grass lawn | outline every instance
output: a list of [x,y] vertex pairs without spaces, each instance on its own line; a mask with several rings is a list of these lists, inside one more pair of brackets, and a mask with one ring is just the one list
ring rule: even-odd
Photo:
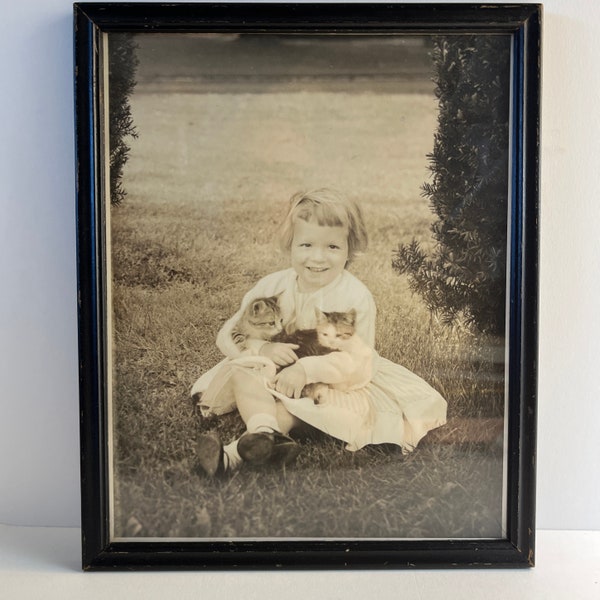
[[[437,114],[433,94],[300,92],[256,93],[136,93],[132,109],[140,137],[134,141],[125,173],[126,201],[111,211],[114,332],[113,414],[114,532],[116,537],[502,537],[504,366],[503,340],[479,337],[460,329],[448,330],[437,323],[391,267],[392,252],[398,244],[416,237],[427,246],[431,213],[419,189],[428,176],[426,155],[431,149]],[[276,248],[277,229],[289,197],[300,189],[335,186],[361,202],[371,237],[370,249],[350,269],[371,289],[378,307],[377,348],[380,354],[413,370],[440,391],[449,402],[449,424],[427,435],[415,452],[406,456],[392,446],[369,447],[351,454],[342,443],[307,429],[297,433],[303,450],[296,464],[283,471],[247,467],[220,481],[207,480],[196,469],[195,440],[201,431],[217,430],[226,442],[244,429],[237,413],[205,421],[193,411],[188,392],[196,378],[222,358],[213,341],[221,325],[237,308],[242,296],[260,277],[289,265]]]

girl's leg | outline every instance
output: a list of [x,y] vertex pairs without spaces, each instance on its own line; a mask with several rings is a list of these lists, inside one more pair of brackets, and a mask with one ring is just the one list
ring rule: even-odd
[[282,433],[287,434],[295,427],[299,426],[303,422],[295,416],[290,413],[280,401],[276,401],[276,415],[280,430]]
[[241,370],[233,376],[233,389],[238,410],[249,431],[259,430],[263,425],[287,434],[302,422],[290,413],[281,402],[275,399],[256,378]]
[[299,449],[298,445],[286,435],[296,423],[296,419],[272,395],[264,386],[262,381],[246,371],[241,369],[234,373],[232,377],[233,391],[239,413],[246,425],[247,431],[242,437],[228,445],[225,450],[233,456],[237,455],[243,460],[258,464],[273,460],[286,464],[297,456]]
[[264,387],[261,382],[247,372],[240,370],[233,375],[233,391],[239,413],[249,430],[257,430],[262,424],[286,434],[301,423],[299,419],[290,413],[281,402],[275,399]]
[[232,373],[230,383],[238,410],[248,430],[241,437],[224,446],[213,436],[204,434],[200,437],[197,450],[202,468],[210,475],[237,469],[244,460],[256,463],[263,463],[272,459],[285,465],[297,456],[300,447],[285,434],[301,422],[286,410],[282,403],[274,398],[255,375],[242,369],[237,369]]
[[232,374],[232,389],[238,410],[242,419],[246,425],[248,431],[253,432],[265,428],[279,430],[275,398],[265,388],[261,380],[251,373],[243,369],[237,369]]

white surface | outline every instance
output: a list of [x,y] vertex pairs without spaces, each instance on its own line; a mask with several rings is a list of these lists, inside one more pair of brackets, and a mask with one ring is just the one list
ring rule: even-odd
[[374,598],[382,600],[443,598],[447,600],[537,600],[597,600],[600,596],[600,532],[538,531],[538,564],[534,569],[500,570],[355,571],[295,572],[104,572],[82,573],[79,568],[80,530],[73,528],[29,528],[0,526],[0,584],[4,598],[25,600],[30,598],[92,600],[143,598],[147,600],[168,598],[209,600],[242,597],[246,600],[280,598],[288,600]]
[[[79,520],[77,359],[72,77],[72,0],[31,0],[27,2],[0,1],[0,54],[2,81],[0,100],[0,283],[0,464],[0,523],[78,526]],[[598,364],[600,352],[600,319],[598,313],[600,248],[599,223],[600,93],[600,3],[592,0],[545,2],[542,152],[542,226],[539,389],[538,526],[550,529],[600,529],[600,446],[596,441],[600,414]],[[94,576],[84,579],[73,576],[71,585],[89,587]],[[52,571],[50,558],[37,553],[33,558]],[[537,581],[538,575],[514,575],[524,582]],[[372,580],[371,589],[388,580],[384,574]],[[101,586],[118,586],[115,579],[106,577]],[[397,579],[410,586],[411,575]],[[30,581],[42,580],[33,570]],[[335,579],[317,578],[311,584]],[[580,555],[579,549],[569,545],[569,550]]]

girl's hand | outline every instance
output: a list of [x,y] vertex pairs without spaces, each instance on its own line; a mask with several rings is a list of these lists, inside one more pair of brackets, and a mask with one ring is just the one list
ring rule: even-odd
[[300,398],[307,379],[305,370],[300,363],[296,363],[282,370],[275,376],[274,381],[275,390],[291,398]]
[[261,347],[259,351],[259,355],[264,356],[272,360],[277,366],[286,366],[296,362],[298,358],[294,351],[296,349],[300,347],[296,344],[282,343],[274,343],[268,342]]

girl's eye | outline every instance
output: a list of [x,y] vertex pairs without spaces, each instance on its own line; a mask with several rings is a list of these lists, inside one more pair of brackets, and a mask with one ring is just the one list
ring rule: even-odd
[[339,249],[339,246],[332,244],[330,244],[329,247],[330,249],[335,250]]

